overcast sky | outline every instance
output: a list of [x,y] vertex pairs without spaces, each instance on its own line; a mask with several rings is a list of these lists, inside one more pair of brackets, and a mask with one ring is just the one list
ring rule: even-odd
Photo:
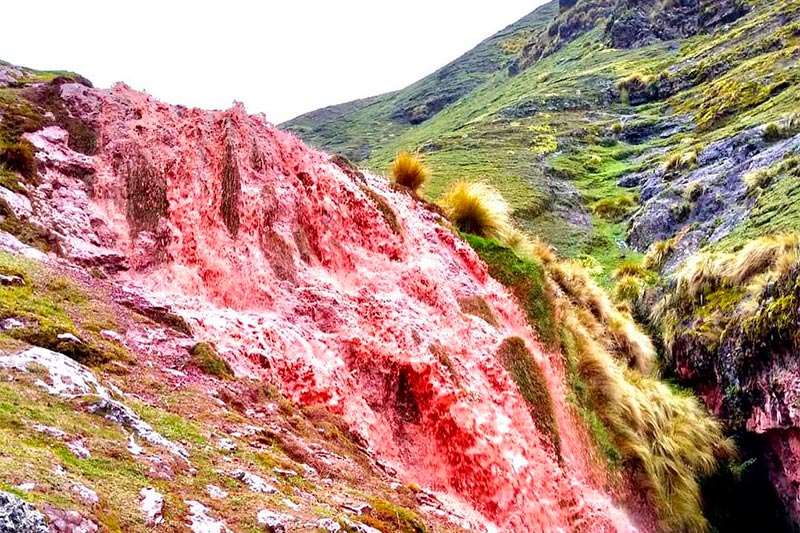
[[243,101],[250,112],[263,112],[275,124],[316,108],[402,88],[451,61],[487,37],[535,9],[543,0],[456,1],[406,0],[399,2],[340,0],[226,0],[213,2],[154,0],[17,0],[3,2],[0,35],[0,59],[32,68],[73,70],[89,78],[96,86],[107,87],[120,80],[170,103],[209,108],[228,108],[234,100]]

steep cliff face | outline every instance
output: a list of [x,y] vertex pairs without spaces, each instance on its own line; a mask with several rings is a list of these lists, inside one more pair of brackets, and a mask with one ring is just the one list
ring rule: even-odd
[[[798,298],[799,292],[796,239],[786,238],[789,244],[778,245],[782,251],[761,263],[753,260],[753,251],[765,252],[772,243],[756,241],[735,256],[738,262],[751,270],[738,286],[724,281],[710,281],[711,269],[725,273],[725,256],[703,256],[716,265],[703,274],[698,273],[696,260],[678,272],[678,287],[671,290],[662,302],[662,322],[671,332],[667,354],[669,365],[680,380],[696,389],[711,410],[743,437],[744,451],[755,470],[767,475],[773,486],[760,489],[760,496],[772,492],[784,503],[789,519],[782,527],[788,530],[800,523],[800,494],[798,490],[798,460],[800,369],[797,358]],[[689,271],[694,271],[703,285],[693,302],[682,291]],[[732,529],[740,527],[730,523]]]
[[[440,216],[411,195],[391,188],[384,179],[339,167],[327,156],[238,107],[220,113],[166,105],[121,85],[105,92],[76,83],[55,84],[71,115],[96,133],[97,145],[91,156],[72,150],[68,133],[56,125],[23,134],[37,150],[39,181],[26,187],[34,208],[29,221],[52,230],[66,259],[124,283],[134,294],[173,309],[196,339],[211,340],[237,376],[271,382],[291,399],[304,405],[323,404],[342,416],[382,463],[406,482],[420,484],[469,517],[477,530],[532,531],[634,531],[633,521],[612,502],[609,478],[590,451],[587,434],[567,403],[562,357],[543,349],[513,297],[493,279],[469,245],[454,235]],[[500,361],[501,346],[512,336],[530,351],[545,380],[560,437],[557,451]],[[482,300],[495,320],[488,321],[463,312],[461,302]]]

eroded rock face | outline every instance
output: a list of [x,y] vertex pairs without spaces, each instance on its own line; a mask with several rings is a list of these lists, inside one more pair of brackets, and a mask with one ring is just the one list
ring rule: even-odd
[[679,245],[664,267],[664,272],[670,272],[706,244],[716,243],[731,233],[747,216],[758,198],[750,193],[744,179],[749,174],[767,169],[800,148],[800,135],[774,142],[765,142],[762,125],[710,144],[698,153],[690,168],[668,171],[661,167],[625,178],[630,181],[622,185],[640,186],[642,205],[631,221],[628,241],[634,248],[644,251],[654,242],[670,238],[680,233],[681,237]]
[[795,332],[800,325],[800,270],[794,268],[777,282],[768,285],[761,296],[758,311],[744,320],[736,319],[727,324],[719,340],[694,334],[690,330],[676,338],[670,362],[679,378],[697,391],[712,412],[723,420],[733,431],[746,436],[744,453],[750,453],[758,463],[755,468],[764,470],[771,483],[775,493],[781,500],[796,528],[800,523],[800,360],[797,356],[800,346]]
[[618,48],[635,48],[659,42],[689,37],[703,31],[711,30],[719,24],[731,22],[742,16],[746,11],[744,3],[737,0],[680,0],[666,4],[647,0],[629,0],[618,2],[616,9],[611,13],[605,32],[611,46]]

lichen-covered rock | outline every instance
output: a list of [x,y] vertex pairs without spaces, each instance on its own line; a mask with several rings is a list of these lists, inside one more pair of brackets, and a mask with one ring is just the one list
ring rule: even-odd
[[796,267],[787,272],[778,282],[767,284],[758,300],[757,309],[751,313],[737,314],[725,312],[719,323],[700,334],[702,310],[688,315],[681,315],[672,349],[667,354],[668,363],[679,378],[698,392],[712,412],[724,420],[731,430],[747,436],[751,448],[757,451],[757,467],[765,470],[776,494],[780,497],[794,522],[800,524],[800,411],[800,360],[796,355],[800,350],[797,332],[800,327],[800,269]]
[[735,20],[747,12],[744,3],[739,0],[684,0],[668,3],[653,2],[649,0],[619,1],[610,17],[605,32],[610,44],[616,48],[634,48],[644,46],[658,42],[693,36],[702,31],[711,29],[717,25]]
[[163,522],[163,518],[164,496],[152,487],[140,489],[140,509],[144,515],[148,526],[153,527]]
[[50,533],[97,533],[99,530],[98,526],[91,520],[85,517],[77,511],[62,509],[46,503],[43,510],[50,522]]
[[681,233],[681,240],[676,252],[665,264],[664,272],[671,272],[688,257],[699,250],[702,245],[715,243],[727,236],[747,217],[756,200],[749,192],[745,179],[746,175],[768,168],[800,148],[800,135],[770,143],[765,141],[762,127],[753,127],[733,136],[712,143],[698,152],[695,161],[687,167],[667,171],[662,167],[627,177],[625,184],[640,185],[642,206],[635,214],[631,222],[628,241],[634,248],[644,251],[654,242],[664,240]]
[[0,530],[4,533],[48,533],[49,530],[43,515],[30,504],[11,494],[0,491]]

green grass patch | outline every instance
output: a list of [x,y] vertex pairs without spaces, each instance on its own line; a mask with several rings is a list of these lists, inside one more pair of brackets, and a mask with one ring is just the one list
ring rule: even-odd
[[554,346],[558,339],[557,331],[552,307],[545,293],[543,267],[537,262],[517,256],[513,250],[504,247],[497,242],[470,235],[463,235],[489,268],[489,272],[494,278],[507,287],[518,300],[522,308],[526,313],[531,324],[536,330],[541,341],[548,346]]

